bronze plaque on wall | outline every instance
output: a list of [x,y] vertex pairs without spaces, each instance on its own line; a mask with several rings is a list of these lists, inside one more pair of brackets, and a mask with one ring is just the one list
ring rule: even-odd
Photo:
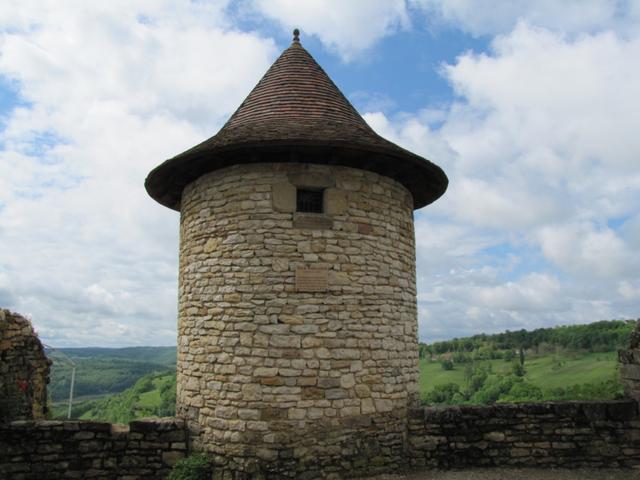
[[326,292],[328,289],[328,269],[304,269],[300,268],[295,271],[295,288],[297,292]]

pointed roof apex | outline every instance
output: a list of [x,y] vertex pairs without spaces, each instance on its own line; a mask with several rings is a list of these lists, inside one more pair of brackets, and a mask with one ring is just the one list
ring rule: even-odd
[[399,181],[412,193],[415,208],[423,207],[440,197],[447,188],[448,178],[437,165],[386,140],[373,131],[309,53],[300,44],[299,31],[295,28],[293,42],[274,63],[219,132],[211,138],[163,163],[150,172],[145,182],[148,193],[158,202],[170,208],[179,210],[182,192],[185,186],[206,173],[235,164],[269,162],[290,162],[340,165],[372,171]]

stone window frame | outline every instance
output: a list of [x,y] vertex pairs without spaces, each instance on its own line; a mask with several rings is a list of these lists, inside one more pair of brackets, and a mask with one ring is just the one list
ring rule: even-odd
[[[286,175],[288,181],[272,185],[272,202],[274,211],[291,213],[293,217],[293,227],[305,229],[332,229],[334,217],[345,214],[347,209],[347,195],[345,191],[336,187],[335,177],[329,174],[315,173],[298,173]],[[298,189],[315,190],[321,190],[323,195],[322,206],[322,213],[312,212],[297,212],[297,193]]]
[[296,187],[296,213],[324,213],[324,189],[320,188],[308,188]]

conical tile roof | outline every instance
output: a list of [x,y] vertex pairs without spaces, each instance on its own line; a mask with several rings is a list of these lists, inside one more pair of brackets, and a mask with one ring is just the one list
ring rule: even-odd
[[159,203],[179,211],[182,191],[185,186],[205,173],[238,163],[281,162],[315,163],[341,165],[368,170],[396,179],[411,191],[416,209],[433,202],[447,189],[448,179],[440,167],[384,139],[372,130],[313,58],[300,44],[296,36],[291,46],[285,50],[217,134],[198,145],[166,161],[151,171],[144,184],[148,192]]

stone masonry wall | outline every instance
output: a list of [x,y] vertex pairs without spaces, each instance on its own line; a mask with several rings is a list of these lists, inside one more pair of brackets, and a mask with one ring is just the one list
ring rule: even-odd
[[[344,167],[285,163],[238,165],[207,174],[185,188],[182,198],[179,295],[177,416],[187,418],[195,448],[214,453],[221,467],[217,471],[260,472],[275,477],[346,471],[353,475],[400,464],[406,441],[407,406],[417,406],[418,377],[413,202],[410,193],[396,181],[368,172]],[[324,213],[296,213],[296,188],[324,189]]]
[[111,480],[156,479],[164,479],[176,461],[185,456],[187,447],[184,421],[168,418],[133,422],[128,426],[94,422],[72,421],[18,421],[0,426],[0,478],[13,480],[70,479],[98,478]]
[[47,412],[47,385],[49,381],[50,362],[45,356],[42,344],[36,335],[30,322],[25,318],[8,310],[0,309],[0,424],[14,420],[37,419],[44,418]]
[[626,397],[640,401],[640,319],[631,335],[629,349],[619,351],[620,375]]
[[449,469],[453,468],[510,466],[525,467],[593,467],[618,467],[640,469],[640,419],[637,402],[632,400],[601,402],[575,402],[524,404],[507,404],[487,406],[431,407],[412,410],[409,425],[409,464],[411,468]]

